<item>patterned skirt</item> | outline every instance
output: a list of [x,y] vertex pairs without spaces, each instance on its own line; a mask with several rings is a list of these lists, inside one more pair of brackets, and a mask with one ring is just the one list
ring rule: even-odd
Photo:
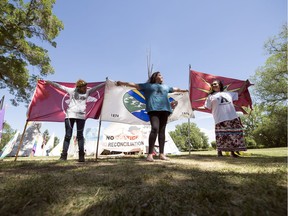
[[245,151],[247,150],[244,139],[243,131],[243,127],[240,118],[236,118],[236,119],[224,121],[219,123],[215,125],[216,142],[217,150],[220,151]]

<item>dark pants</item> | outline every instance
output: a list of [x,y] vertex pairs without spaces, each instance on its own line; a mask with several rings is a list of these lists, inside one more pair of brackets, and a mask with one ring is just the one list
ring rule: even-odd
[[65,138],[64,138],[62,154],[63,156],[67,156],[67,154],[69,146],[73,131],[74,124],[76,121],[77,131],[77,138],[79,150],[79,155],[82,154],[84,155],[84,138],[83,133],[85,124],[85,120],[81,119],[70,118],[66,118],[65,121]]
[[157,136],[158,134],[159,152],[161,154],[165,153],[164,152],[165,138],[165,131],[168,118],[168,117],[170,113],[166,111],[151,111],[153,112],[149,112],[148,114],[150,118],[151,127],[151,131],[149,137],[149,154],[152,154],[154,150],[154,147]]

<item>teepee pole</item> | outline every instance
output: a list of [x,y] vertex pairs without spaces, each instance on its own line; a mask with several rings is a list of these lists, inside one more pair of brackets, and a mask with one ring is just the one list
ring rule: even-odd
[[22,134],[18,148],[14,161],[16,161],[18,157],[19,152],[23,143],[23,139],[25,134],[28,123],[28,122],[27,120]]

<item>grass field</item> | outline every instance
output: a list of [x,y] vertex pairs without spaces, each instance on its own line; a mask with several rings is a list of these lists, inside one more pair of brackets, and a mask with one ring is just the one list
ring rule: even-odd
[[189,216],[212,215],[268,215],[287,216],[287,148],[272,148],[266,149],[249,150],[239,158],[232,158],[228,156],[221,158],[216,157],[216,151],[209,151],[193,152],[175,156],[170,156],[171,161],[164,161],[146,162],[144,157],[132,156],[99,159],[87,158],[85,163],[78,163],[74,158],[64,162],[51,157],[33,158],[19,158],[15,163],[14,158],[7,158],[0,162],[0,215],[81,215],[185,215]]

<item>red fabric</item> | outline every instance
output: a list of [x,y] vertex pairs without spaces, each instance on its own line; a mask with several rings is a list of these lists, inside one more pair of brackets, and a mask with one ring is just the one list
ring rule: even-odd
[[[62,122],[65,120],[65,111],[67,108],[67,100],[69,100],[69,95],[65,92],[56,88],[51,85],[46,85],[44,80],[39,80],[31,102],[28,109],[27,116],[27,121],[39,121]],[[105,86],[104,84],[101,88],[96,91],[91,93],[87,100],[86,115],[86,119],[89,118],[98,119],[100,115],[103,102]],[[68,87],[73,88],[75,87],[75,83],[71,83],[57,82],[61,85]],[[90,88],[105,82],[94,82],[92,83],[88,83],[87,87]]]
[[204,104],[209,93],[210,89],[210,85],[212,81],[216,79],[222,81],[225,91],[239,92],[240,88],[244,85],[244,89],[240,95],[238,95],[238,101],[234,101],[234,105],[237,111],[240,111],[247,115],[247,112],[243,109],[244,107],[252,109],[252,101],[248,89],[252,84],[247,79],[246,81],[234,79],[226,77],[217,76],[200,72],[195,71],[190,69],[190,98],[192,109],[199,111],[207,112],[211,113],[211,111],[205,108],[204,109]]

